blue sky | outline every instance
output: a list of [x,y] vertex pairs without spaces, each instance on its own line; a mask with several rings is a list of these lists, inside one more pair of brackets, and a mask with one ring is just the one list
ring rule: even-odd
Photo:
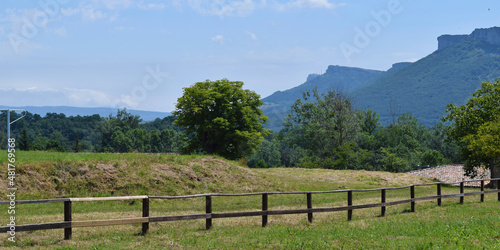
[[278,90],[285,90],[303,83],[309,73],[324,73],[328,65],[340,65],[382,70],[387,70],[394,62],[415,61],[437,50],[437,36],[444,34],[470,34],[474,29],[500,26],[500,1],[474,1],[386,0],[382,1],[290,0],[150,0],[84,0],[80,1],[64,0],[1,0],[0,7],[0,105],[15,106],[54,106],[58,105],[88,107],[127,107],[133,109],[171,112],[176,101],[182,94],[182,88],[199,81],[227,78],[244,82],[246,87],[265,97]]

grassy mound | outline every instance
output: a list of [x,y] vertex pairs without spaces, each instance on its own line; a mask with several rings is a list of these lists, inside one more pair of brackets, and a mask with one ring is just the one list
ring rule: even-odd
[[[268,190],[281,190],[284,186],[278,181],[267,177],[235,162],[228,161],[218,157],[204,156],[153,155],[139,154],[84,154],[41,152],[20,152],[16,157],[17,162],[16,166],[17,172],[16,184],[18,188],[19,199],[96,196],[146,195],[178,195],[198,193],[232,192],[252,192]],[[0,189],[7,190],[7,181],[2,181],[0,185]],[[5,170],[0,175],[2,179],[7,180],[7,174]],[[1,164],[7,165],[6,159],[2,157]]]

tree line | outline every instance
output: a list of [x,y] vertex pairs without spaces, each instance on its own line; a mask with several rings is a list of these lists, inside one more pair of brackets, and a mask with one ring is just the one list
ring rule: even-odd
[[[464,162],[468,173],[474,176],[474,168],[484,166],[491,169],[494,176],[500,175],[498,167],[500,161],[499,124],[500,81],[482,84],[481,88],[475,92],[466,104],[458,107],[448,104],[447,116],[442,119],[449,124],[438,123],[429,128],[420,124],[416,118],[407,113],[401,115],[387,126],[381,126],[378,114],[371,110],[356,109],[348,96],[338,90],[320,93],[315,89],[304,92],[302,97],[294,102],[281,130],[273,133],[263,126],[268,120],[259,107],[263,105],[259,95],[252,91],[243,89],[243,83],[223,80],[199,82],[185,88],[183,96],[179,98],[173,116],[146,122],[124,110],[119,110],[116,116],[101,117],[97,115],[67,117],[63,114],[49,113],[43,116],[28,113],[24,118],[13,124],[12,129],[21,150],[44,150],[85,152],[146,152],[159,153],[164,152],[214,154],[233,160],[244,159],[250,167],[291,167],[376,170],[396,172],[406,172],[420,167]],[[0,119],[6,120],[6,112],[1,112]],[[3,132],[0,141],[8,141]],[[20,115],[11,113],[12,121]],[[5,130],[5,124],[0,123],[0,129]]]
[[[180,128],[172,124],[174,117],[167,117],[149,122],[142,122],[139,116],[134,116],[124,109],[118,111],[116,116],[102,117],[98,115],[86,116],[67,116],[61,113],[48,113],[44,116],[27,112],[24,118],[11,125],[11,135],[16,138],[19,150],[40,150],[66,152],[150,152],[154,153],[169,152],[180,153],[186,142],[185,135]],[[1,111],[0,120],[6,121],[7,111]],[[21,115],[11,111],[11,121],[16,119]],[[7,141],[6,133],[0,133],[0,141]],[[1,122],[0,127],[1,131],[6,131],[6,122]],[[5,149],[6,145],[2,144],[0,148]]]
[[380,123],[378,114],[370,109],[366,110],[355,109],[349,97],[342,92],[330,91],[322,94],[318,93],[317,88],[303,93],[303,97],[295,101],[284,123],[284,128],[279,132],[267,137],[256,153],[248,158],[248,165],[252,167],[275,167],[280,166],[293,167],[340,169],[358,169],[400,172],[405,172],[425,166],[435,166],[447,163],[456,163],[460,161],[459,148],[455,142],[448,140],[445,124],[439,123],[430,128],[420,124],[416,118],[407,113],[400,115],[394,123],[384,127]]

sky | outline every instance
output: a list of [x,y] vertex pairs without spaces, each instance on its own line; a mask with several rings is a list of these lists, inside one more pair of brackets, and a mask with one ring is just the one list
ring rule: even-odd
[[324,73],[329,64],[380,70],[388,70],[393,63],[416,61],[437,50],[437,37],[443,34],[469,34],[476,28],[487,28],[500,25],[500,0],[471,1],[441,0],[360,0],[356,1],[344,0],[133,0],[1,0],[0,8],[0,106],[59,106],[127,108],[131,109],[170,112],[174,110],[177,98],[182,97],[183,89],[199,81],[226,79],[244,82],[244,88],[252,90],[265,97],[276,91],[289,89],[303,83],[310,73]]

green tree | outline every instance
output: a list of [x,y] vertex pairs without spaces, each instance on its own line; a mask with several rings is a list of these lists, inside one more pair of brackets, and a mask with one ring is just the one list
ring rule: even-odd
[[178,99],[174,113],[178,117],[173,124],[183,127],[189,138],[187,152],[196,152],[200,151],[210,154],[216,154],[231,159],[236,159],[253,153],[261,143],[264,137],[270,133],[263,126],[268,120],[259,107],[264,104],[260,101],[260,96],[254,92],[249,90],[243,89],[243,82],[223,80],[199,82],[189,87],[184,88],[183,96]]
[[[127,111],[125,107],[123,110],[118,109],[116,116],[108,115],[110,116],[100,121],[97,126],[97,129],[100,133],[100,148],[97,150],[104,151],[113,151],[113,147],[114,148],[118,146],[120,152],[129,152],[122,150],[131,147],[132,149],[134,145],[130,144],[119,146],[116,143],[120,141],[129,143],[127,142],[135,137],[133,137],[128,140],[121,140],[121,137],[126,135],[130,130],[138,129],[139,125],[142,120],[139,116],[130,114]],[[122,133],[115,136],[114,135],[117,131],[121,131]]]
[[49,139],[45,147],[45,150],[50,151],[62,152],[66,152],[66,150],[62,145],[60,141],[52,139]]
[[247,165],[250,167],[257,167],[261,168],[272,167],[277,167],[281,164],[280,142],[274,138],[270,140],[264,140],[260,146],[256,153],[250,156],[247,161]]
[[451,121],[447,131],[450,137],[458,143],[461,148],[461,156],[465,163],[465,169],[467,174],[471,176],[476,176],[475,167],[483,166],[491,169],[491,178],[500,178],[500,155],[498,149],[500,146],[499,139],[500,104],[500,79],[493,83],[483,82],[480,89],[476,90],[466,104],[462,105],[458,107],[453,104],[447,104],[447,116],[443,118],[443,121]]
[[28,137],[26,128],[23,128],[20,139],[19,146],[20,150],[29,151],[31,146],[29,141],[29,137]]
[[344,168],[349,165],[348,161],[352,158],[349,151],[354,150],[353,144],[357,139],[358,133],[360,130],[360,113],[353,108],[350,99],[342,93],[333,91],[329,91],[325,94],[319,94],[317,88],[303,93],[303,98],[297,99],[291,107],[291,111],[283,124],[285,127],[284,131],[288,134],[287,138],[294,144],[301,146],[309,152],[309,159],[303,159],[302,163],[310,166],[315,165],[313,162],[319,160],[316,164],[330,168],[336,168],[331,164],[338,164],[340,168]]

